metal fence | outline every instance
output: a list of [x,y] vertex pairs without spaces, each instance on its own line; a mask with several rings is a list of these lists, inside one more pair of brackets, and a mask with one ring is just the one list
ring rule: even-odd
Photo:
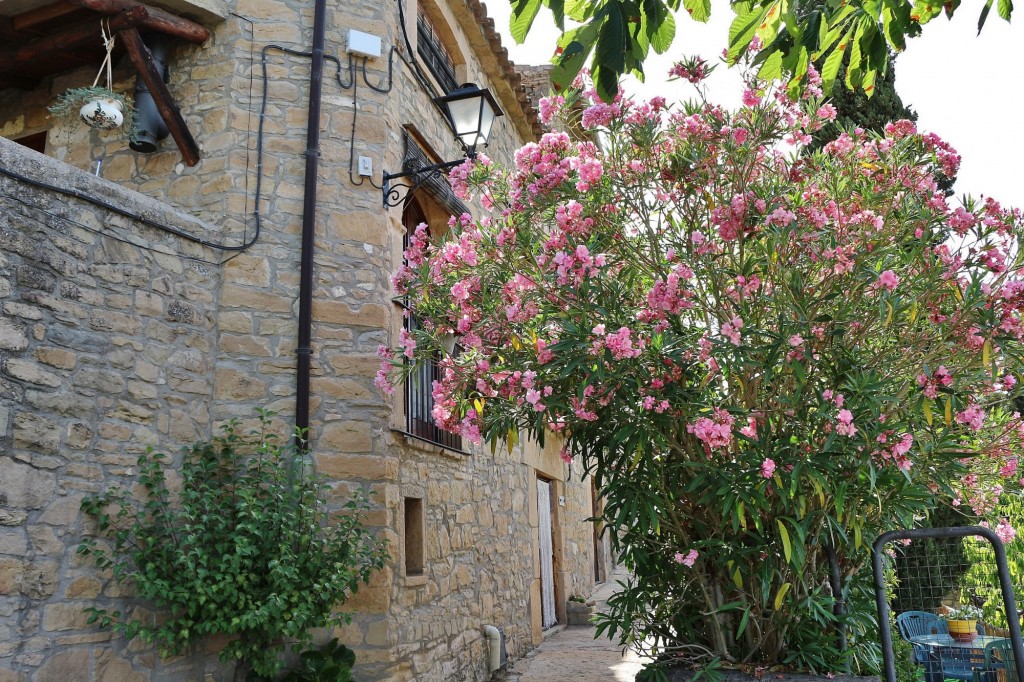
[[1021,642],[1019,613],[1002,543],[993,531],[983,527],[960,527],[892,531],[879,537],[874,545],[874,582],[886,682],[896,682],[895,636],[910,643],[914,663],[920,667],[925,682],[942,682],[947,679],[958,679],[967,682],[1024,682],[1024,667],[1015,664],[1024,658]]

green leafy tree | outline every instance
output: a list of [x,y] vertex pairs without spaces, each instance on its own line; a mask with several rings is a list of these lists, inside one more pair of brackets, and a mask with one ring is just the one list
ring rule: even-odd
[[260,676],[274,676],[282,666],[281,655],[287,645],[301,649],[311,642],[310,629],[346,622],[351,617],[335,610],[387,560],[386,545],[363,525],[368,502],[362,492],[335,514],[328,511],[325,485],[305,458],[296,451],[293,438],[283,440],[270,430],[270,412],[259,412],[260,429],[244,435],[233,420],[210,443],[198,443],[184,450],[181,466],[181,492],[172,494],[165,474],[170,458],[150,450],[139,458],[139,483],[145,495],[141,502],[123,488],[85,499],[81,508],[96,521],[98,532],[109,544],[86,537],[77,552],[93,559],[99,568],[110,570],[115,581],[132,586],[137,596],[160,611],[160,616],[135,617],[131,611],[91,607],[89,622],[156,645],[163,655],[179,655],[189,645],[213,634],[231,637],[220,658],[236,661],[235,680],[244,680],[251,670]]
[[[895,87],[895,72],[890,66],[878,83],[874,95],[870,98],[862,90],[850,90],[843,88],[834,88],[829,99],[830,103],[836,108],[837,113],[835,121],[812,134],[813,142],[806,148],[806,152],[816,151],[835,138],[843,131],[859,127],[879,133],[884,133],[885,125],[900,120],[917,121],[917,112],[904,104]],[[815,65],[820,69],[822,64]],[[844,72],[847,64],[843,64]]]
[[[822,60],[825,91],[830,93],[845,59],[850,65],[842,79],[848,89],[862,89],[870,96],[888,69],[888,50],[903,51],[907,39],[921,34],[922,26],[944,12],[951,18],[960,5],[959,0],[943,3],[926,0],[821,0],[811,3],[782,0],[740,0],[731,4],[735,15],[728,36],[728,60],[735,64],[753,45],[762,78],[771,79],[787,76],[792,93],[805,86],[808,65]],[[598,94],[609,103],[615,97],[619,78],[628,72],[643,77],[643,64],[651,51],[663,55],[672,46],[676,31],[675,11],[684,10],[696,21],[707,22],[711,13],[711,0],[512,0],[511,34],[519,42],[524,41],[542,5],[550,9],[561,32],[552,79],[557,87],[567,87],[589,59]],[[980,32],[994,4],[998,15],[1009,22],[1013,7],[1012,0],[986,0],[977,23]],[[567,30],[566,18],[574,23]]]

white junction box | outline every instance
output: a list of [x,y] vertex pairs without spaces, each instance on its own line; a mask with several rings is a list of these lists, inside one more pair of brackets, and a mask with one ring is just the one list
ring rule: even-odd
[[361,176],[373,176],[373,171],[372,158],[365,156],[358,156],[358,174]]
[[370,58],[376,58],[381,56],[382,52],[382,39],[372,34],[350,29],[348,33],[347,52],[353,54],[364,56]]

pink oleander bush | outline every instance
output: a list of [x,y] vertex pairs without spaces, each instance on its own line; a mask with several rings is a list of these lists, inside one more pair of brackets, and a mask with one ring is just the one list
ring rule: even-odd
[[[408,371],[408,361],[440,355],[443,379],[434,386],[436,422],[471,441],[512,444],[520,431],[537,440],[560,438],[564,455],[595,475],[616,546],[636,577],[612,601],[600,629],[696,664],[743,663],[828,671],[846,662],[835,649],[835,621],[825,548],[834,545],[843,575],[851,661],[870,670],[877,651],[870,587],[870,543],[882,531],[921,523],[935,505],[954,504],[988,516],[1003,491],[1019,487],[1017,465],[1024,425],[1014,410],[1024,333],[1024,280],[1021,276],[1021,215],[989,200],[951,203],[936,186],[937,175],[954,176],[960,158],[945,142],[905,121],[890,125],[884,137],[850,130],[812,156],[799,150],[835,113],[813,86],[801,103],[753,82],[738,112],[700,100],[670,106],[662,99],[601,103],[591,89],[545,101],[544,116],[571,119],[579,137],[555,131],[517,151],[514,167],[503,169],[481,157],[451,173],[459,194],[482,197],[488,215],[455,217],[440,241],[419,227],[393,284],[422,325],[386,350],[378,385],[387,390]],[[696,60],[676,68],[676,76],[699,82],[706,70]],[[457,351],[444,351],[453,334]]]

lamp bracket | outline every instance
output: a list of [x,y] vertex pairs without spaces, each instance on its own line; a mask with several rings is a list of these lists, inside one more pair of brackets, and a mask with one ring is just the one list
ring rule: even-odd
[[[383,176],[383,204],[384,208],[400,206],[415,191],[431,178],[442,176],[444,171],[464,163],[465,159],[457,160],[429,165],[403,172],[393,174],[385,172]],[[407,180],[402,182],[392,183],[395,179]],[[400,192],[404,188],[404,195]]]

